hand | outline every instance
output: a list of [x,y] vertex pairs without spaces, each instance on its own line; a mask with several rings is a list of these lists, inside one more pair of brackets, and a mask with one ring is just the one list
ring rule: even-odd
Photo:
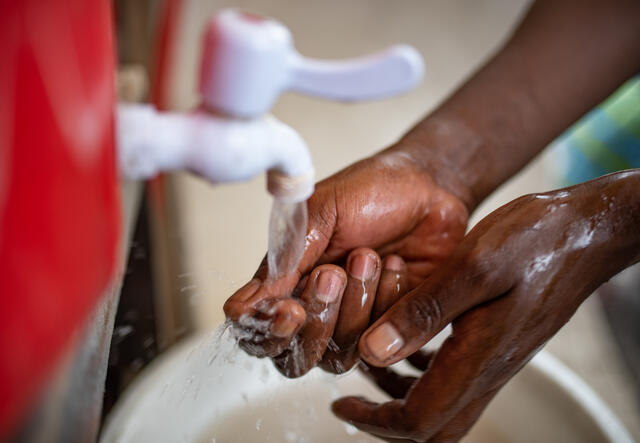
[[[333,265],[321,265],[304,278],[293,294],[293,298],[304,307],[307,321],[290,343],[286,350],[274,358],[275,365],[283,373],[292,377],[302,375],[312,368],[319,365],[325,370],[335,373],[342,373],[351,368],[358,360],[357,344],[361,334],[369,325],[372,319],[376,319],[392,305],[407,289],[407,268],[404,262],[399,256],[391,255],[382,260],[372,249],[360,248],[351,252],[347,258],[346,273],[340,267]],[[255,342],[255,336],[245,344],[249,347]]]
[[496,393],[569,319],[581,303],[603,282],[640,258],[640,203],[637,196],[640,174],[638,170],[631,173],[615,174],[578,186],[544,194],[524,196],[500,208],[481,221],[464,239],[454,254],[423,283],[398,301],[362,335],[359,346],[362,358],[375,367],[388,366],[412,354],[451,322],[453,331],[429,364],[418,365],[427,370],[418,380],[401,377],[389,369],[372,369],[370,375],[397,400],[378,405],[356,397],[343,398],[334,403],[333,410],[341,418],[363,430],[388,441],[456,441],[464,436]]
[[[305,298],[304,288],[310,284],[319,286],[329,282],[329,277],[333,277],[330,287],[339,292],[347,286],[347,277],[341,269],[331,264],[342,264],[348,252],[363,246],[374,247],[381,256],[395,254],[406,260],[406,276],[408,288],[414,286],[432,272],[435,267],[450,255],[464,235],[468,216],[467,209],[458,197],[439,186],[423,168],[417,166],[408,156],[396,151],[383,153],[358,163],[319,183],[313,196],[308,202],[309,216],[307,243],[303,257],[296,271],[275,281],[266,281],[268,270],[264,261],[252,281],[233,295],[224,305],[226,316],[244,330],[240,344],[252,355],[274,357],[288,353],[291,341],[307,322],[307,310],[293,294]],[[288,375],[302,375],[308,368],[303,371],[292,371]],[[314,267],[325,264],[312,273],[307,275]],[[375,288],[375,278],[368,285]]]

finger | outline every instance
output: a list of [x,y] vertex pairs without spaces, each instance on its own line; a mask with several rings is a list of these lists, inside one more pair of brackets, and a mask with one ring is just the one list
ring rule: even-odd
[[[410,389],[405,399],[405,409],[410,429],[416,430],[415,436],[426,441],[442,430],[451,422],[451,430],[462,423],[468,422],[470,426],[482,409],[480,399],[475,406],[469,406],[478,398],[502,385],[520,368],[528,353],[528,345],[522,346],[521,330],[518,326],[530,306],[526,299],[511,294],[484,304],[460,316],[453,324],[453,333],[448,337],[435,355],[426,372]],[[452,421],[459,415],[459,421]]]
[[[432,398],[428,396],[421,396],[421,403],[417,404],[414,395],[414,401],[409,403],[405,400],[395,400],[384,403],[375,403],[359,397],[346,397],[333,402],[332,407],[334,414],[361,430],[385,439],[393,438],[398,439],[405,438],[411,441],[429,441],[429,431],[433,435],[443,424],[452,419],[461,408],[458,408],[452,412],[447,409],[441,410],[430,407]],[[406,396],[411,397],[419,384],[429,377],[429,371],[407,388]],[[439,379],[441,389],[446,390],[447,383]],[[381,371],[386,371],[386,368],[377,368]],[[383,377],[383,383],[387,382]]]
[[407,276],[407,267],[404,261],[400,256],[394,255],[388,255],[383,262],[383,268],[377,290],[371,319],[376,320],[394,304],[400,297],[406,293],[408,285]]
[[[326,263],[333,260],[327,259],[326,250],[332,236],[336,220],[335,200],[332,186],[324,186],[318,184],[316,191],[307,202],[308,212],[308,224],[303,255],[297,267],[293,272],[275,279],[268,279],[269,271],[266,256],[258,268],[251,283],[241,288],[228,299],[224,306],[226,318],[236,323],[242,317],[252,317],[257,315],[258,305],[263,305],[265,301],[289,297],[302,277],[310,272],[318,262]],[[282,305],[279,309],[272,312],[272,323],[273,329],[270,334],[285,339],[291,339],[293,335],[282,335],[290,330],[295,331],[301,328],[305,321],[304,315],[300,315],[301,309],[289,314],[288,321],[295,323],[287,328],[279,324],[277,318],[288,318],[284,310],[293,305]],[[339,250],[333,255],[340,254]]]
[[491,401],[498,391],[498,389],[494,389],[469,403],[460,413],[451,420],[433,437],[428,442],[435,443],[458,442],[467,434],[480,417],[490,401]]
[[390,438],[400,438],[405,437],[406,429],[404,402],[401,400],[394,400],[380,404],[370,401],[362,397],[351,396],[341,398],[333,402],[331,406],[332,412],[339,418],[347,422],[361,430],[385,439]]
[[[306,319],[306,314],[300,302],[293,298],[267,298],[255,304],[252,315],[243,315],[233,322],[232,331],[241,348],[251,355],[259,357],[274,357],[282,353],[288,346],[292,338],[302,326],[301,319]],[[299,281],[292,295],[294,297],[305,289],[308,276]],[[249,293],[252,285],[260,286],[260,281],[255,279],[243,288]]]
[[[261,306],[253,317],[244,316],[234,325],[233,332],[241,348],[251,355],[258,357],[274,357],[282,353],[288,346],[291,340],[301,327],[297,319],[306,317],[303,307],[296,301],[292,299],[280,299],[265,302],[264,306]],[[272,332],[274,320],[276,321],[284,337],[275,336]]]
[[380,368],[369,365],[362,363],[358,366],[363,374],[394,399],[403,399],[412,385],[417,381],[417,377],[400,375],[392,369],[388,368]]
[[[415,382],[418,378],[411,376],[404,376],[389,368],[380,368],[370,365],[361,360],[359,367],[363,374],[373,381],[382,389],[394,398],[399,399],[405,397],[409,389]],[[423,371],[427,369],[429,364],[435,355],[435,352],[420,350],[408,357],[409,363],[415,368]]]
[[366,248],[358,248],[350,253],[346,265],[348,275],[347,286],[341,302],[340,311],[333,337],[334,347],[330,347],[323,358],[322,367],[330,372],[341,373],[350,369],[358,359],[357,345],[360,336],[369,324],[372,310],[376,296],[376,292],[381,271],[381,260],[374,250]]
[[[275,336],[285,338],[289,336],[302,326],[305,320],[304,310],[300,309],[296,312],[284,312],[284,310],[274,308],[278,301],[288,298],[293,291],[287,288],[292,284],[294,288],[300,282],[297,278],[294,282],[293,278],[282,279],[267,286],[259,277],[262,272],[258,272],[252,280],[233,294],[225,303],[223,308],[227,319],[235,323],[243,323],[249,327],[247,319],[260,317],[264,320],[273,322],[280,313],[280,322],[288,321],[296,324],[287,328],[282,324],[275,325],[268,323],[269,327],[273,326],[273,330],[268,332]],[[294,305],[287,305],[286,308],[295,308]],[[262,265],[260,269],[265,269]]]
[[406,360],[415,368],[421,371],[426,371],[433,358],[435,355],[435,351],[428,351],[420,349],[413,354],[408,356]]
[[311,274],[300,300],[304,305],[307,315],[307,321],[290,345],[282,354],[274,358],[275,365],[282,373],[289,377],[298,377],[305,374],[319,362],[334,331],[338,316],[341,300],[346,284],[346,275],[340,267],[333,265],[322,265],[315,269]]
[[511,274],[503,272],[494,276],[477,264],[478,258],[474,259],[463,253],[436,270],[434,274],[420,285],[398,301],[362,335],[359,346],[361,355],[368,363],[378,366],[387,366],[407,357],[418,350],[456,317],[473,307],[506,293],[511,287]]
[[[418,381],[410,388],[404,401],[379,404],[369,403],[341,405],[339,416],[362,430],[390,437],[404,437],[419,441],[429,440],[466,408],[482,392],[486,392],[486,388],[501,385],[514,373],[514,369],[524,357],[512,349],[520,333],[519,328],[512,327],[524,314],[527,304],[507,296],[484,304],[459,317],[454,324],[454,333],[448,337],[433,359],[428,369]],[[472,408],[465,416],[470,422],[473,418]],[[402,421],[396,425],[392,420],[402,416]],[[516,363],[504,364],[511,358]]]

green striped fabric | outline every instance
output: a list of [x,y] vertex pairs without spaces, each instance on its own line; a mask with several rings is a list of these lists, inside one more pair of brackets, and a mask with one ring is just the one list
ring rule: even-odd
[[636,76],[627,82],[599,106],[584,117],[563,134],[553,145],[556,155],[559,172],[565,185],[579,183],[609,173],[621,170],[640,167],[640,76]]

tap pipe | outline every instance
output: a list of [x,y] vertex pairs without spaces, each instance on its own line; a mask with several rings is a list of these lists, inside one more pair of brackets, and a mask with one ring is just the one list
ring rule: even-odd
[[305,201],[313,192],[314,172],[310,155],[306,143],[294,130],[270,115],[248,120],[223,117],[200,109],[189,113],[159,112],[149,105],[136,105],[122,104],[118,106],[117,120],[120,170],[125,176],[135,179],[151,178],[161,172],[184,169],[191,170],[213,183],[245,181],[265,171],[269,171],[267,178],[267,189],[276,197],[289,201]]

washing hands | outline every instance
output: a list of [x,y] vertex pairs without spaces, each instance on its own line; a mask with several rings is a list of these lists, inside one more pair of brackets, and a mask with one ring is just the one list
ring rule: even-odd
[[[585,298],[615,273],[640,259],[640,169],[611,175],[570,188],[524,196],[492,212],[462,239],[467,211],[461,201],[426,179],[424,191],[431,196],[425,210],[404,212],[405,206],[383,206],[377,213],[341,203],[334,206],[344,212],[320,217],[316,209],[309,212],[315,222],[337,221],[327,225],[311,223],[308,230],[321,229],[306,246],[304,262],[294,274],[277,281],[261,280],[267,271],[262,266],[254,279],[226,301],[225,312],[245,332],[240,343],[252,355],[271,357],[277,368],[288,377],[299,377],[317,365],[329,372],[342,373],[360,361],[365,374],[393,399],[380,405],[355,396],[339,399],[332,406],[334,414],[361,429],[387,441],[457,441],[470,429],[494,395],[568,320]],[[365,197],[371,192],[384,202],[384,189],[392,195],[398,183],[383,180],[386,161],[376,158],[357,164],[320,184],[308,205],[312,208],[327,208],[340,188]],[[349,251],[346,240],[362,234],[361,230],[343,231],[343,227],[364,224],[369,220],[407,222],[388,242],[377,245],[377,250],[360,247]],[[424,353],[420,348],[450,323],[453,331],[436,353]],[[419,378],[402,375],[387,367],[403,359],[425,373]],[[417,183],[407,169],[398,179],[400,183]],[[379,178],[360,182],[361,173]],[[389,231],[380,230],[375,237],[383,240]],[[407,244],[426,246],[422,249],[407,248]],[[317,257],[310,270],[303,267]],[[282,291],[295,281],[290,293]]]
[[271,357],[284,375],[299,377],[318,364],[334,373],[350,369],[358,359],[357,346],[359,335],[406,290],[415,286],[432,272],[455,248],[464,235],[468,212],[461,200],[435,182],[426,171],[418,167],[402,153],[391,150],[360,162],[319,183],[314,194],[308,202],[309,222],[305,249],[298,267],[291,273],[276,280],[269,280],[266,260],[258,270],[254,278],[227,301],[224,308],[227,316],[239,328],[251,331],[242,335],[240,344],[248,353],[261,357]]
[[[365,373],[391,396],[391,401],[379,404],[355,397],[339,399],[331,406],[338,417],[383,440],[394,442],[457,442],[467,433],[496,393],[567,322],[578,307],[600,284],[640,259],[640,169],[618,172],[571,188],[523,196],[492,212],[465,235],[468,217],[485,198],[527,164],[558,135],[640,69],[640,4],[631,1],[537,0],[505,46],[449,98],[390,148],[355,164],[318,184],[308,204],[309,224],[303,258],[294,272],[269,281],[265,262],[251,281],[226,301],[225,312],[240,333],[242,347],[252,355],[272,358],[279,370],[289,377],[300,377],[316,365],[335,373],[346,371],[362,360]],[[453,332],[434,355],[418,352],[424,344],[450,323]],[[424,372],[418,379],[397,374],[388,367],[404,358]]]

